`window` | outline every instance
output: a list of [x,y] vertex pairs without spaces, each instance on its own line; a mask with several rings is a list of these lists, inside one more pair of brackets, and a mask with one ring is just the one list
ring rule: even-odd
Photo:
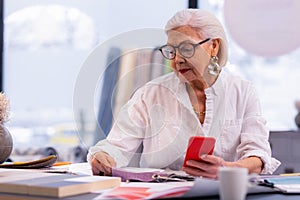
[[[75,83],[82,64],[96,46],[118,34],[135,29],[152,27],[157,28],[163,28],[166,22],[176,11],[187,7],[187,1],[175,2],[171,1],[149,0],[145,1],[133,0],[122,1],[116,0],[56,0],[36,1],[26,0],[22,1],[14,0],[6,0],[4,6],[4,90],[11,102],[11,120],[7,125],[13,137],[15,158],[22,154],[22,159],[27,159],[24,155],[38,156],[41,151],[45,152],[47,147],[52,147],[59,152],[60,160],[69,160],[77,161],[74,154],[74,147],[82,147],[86,150],[91,144],[87,136],[94,134],[95,122],[88,119],[81,110],[73,110],[73,95]],[[75,126],[74,115],[81,118],[81,126]],[[82,135],[83,122],[85,126],[85,135]]]
[[[295,118],[297,114],[297,110],[295,106],[295,102],[300,100],[300,78],[299,80],[300,68],[298,66],[300,55],[300,48],[297,49],[290,53],[278,57],[270,58],[266,58],[254,55],[246,51],[238,45],[225,28],[226,33],[227,32],[229,47],[229,60],[228,69],[251,81],[255,84],[258,94],[260,98],[263,112],[264,115],[267,120],[268,127],[272,130],[287,130],[296,129]],[[207,1],[200,1],[200,7],[209,10],[217,15],[221,22],[224,24],[223,9],[224,1],[212,0]]]

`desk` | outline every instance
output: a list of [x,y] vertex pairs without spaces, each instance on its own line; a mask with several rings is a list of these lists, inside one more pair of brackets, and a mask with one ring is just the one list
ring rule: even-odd
[[[248,188],[248,194],[246,199],[265,200],[269,200],[278,199],[280,200],[285,199],[300,199],[300,194],[284,194],[280,192],[277,192],[271,188],[263,186],[256,186],[254,185]],[[196,183],[200,184],[196,187],[194,187],[189,191],[186,194],[182,195],[188,199],[219,199],[218,192],[219,194],[218,188],[218,184],[216,184],[216,181],[212,180],[210,181],[206,180],[197,182],[197,180],[196,179]],[[192,196],[196,194],[200,194],[198,196]],[[206,194],[204,193],[210,194],[212,195],[204,195]],[[192,191],[194,188],[195,192]],[[205,194],[202,196],[200,195]]]
[[[104,197],[103,198],[103,193],[99,192],[94,192],[96,193],[90,193],[86,194],[78,195],[62,198],[40,197],[42,196],[30,196],[26,195],[10,194],[0,193],[0,199],[15,200],[97,200],[108,199]],[[247,195],[246,199],[249,200],[283,200],[281,199],[288,200],[295,200],[300,198],[300,195],[292,194],[284,194],[276,192],[268,192],[264,193],[252,193]],[[219,198],[218,194],[214,195],[186,196],[187,195],[175,198],[172,199],[192,199],[194,200],[199,199],[203,199],[218,200]],[[128,186],[127,184],[123,183],[122,186]],[[137,187],[138,183],[133,183],[135,187],[136,185]],[[147,183],[142,183],[143,186],[147,185]],[[160,185],[160,183],[151,183],[154,184]],[[150,184],[149,182],[149,188],[150,186],[151,182]],[[111,199],[115,199],[117,198],[113,198]],[[129,185],[131,184],[130,182]]]
[[[153,190],[155,195],[159,193],[164,192],[169,189],[180,188],[178,189],[189,187],[187,192],[182,196],[181,196],[176,199],[219,199],[218,192],[218,181],[207,179],[198,178],[193,182],[176,182],[154,183],[150,183],[132,182],[128,183],[122,182],[121,187],[145,188],[149,188]],[[33,196],[18,194],[14,194],[0,193],[0,199],[17,200],[52,200],[56,199],[63,200],[82,200],[86,199],[88,200],[107,199],[105,196],[115,189],[108,189],[95,192],[62,198],[57,198],[37,196]],[[300,194],[284,194],[277,192],[270,188],[261,186],[253,186],[249,187],[248,194],[246,199],[265,200],[282,199],[289,200],[296,199],[300,199]],[[91,167],[86,163],[81,163],[70,166],[71,171],[76,173],[89,174],[91,173],[89,169]]]
[[[99,194],[95,193],[86,194],[73,196],[64,198],[53,198],[34,196],[17,195],[0,193],[0,199],[13,200],[98,200],[103,199]],[[249,200],[298,200],[300,197],[300,195],[287,194],[273,193],[267,193],[263,194],[253,194],[247,195],[246,199]],[[198,200],[204,199],[215,200],[219,200],[219,196],[217,195],[211,195],[213,196],[193,197],[188,197],[182,198],[184,197],[172,198],[175,199],[189,199]]]

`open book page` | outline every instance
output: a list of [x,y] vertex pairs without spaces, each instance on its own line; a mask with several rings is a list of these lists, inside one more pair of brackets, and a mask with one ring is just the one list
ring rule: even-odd
[[93,175],[92,172],[91,165],[89,163],[85,162],[83,163],[76,163],[69,165],[69,171],[74,174],[85,175]]
[[93,175],[92,172],[90,164],[86,162],[82,163],[78,163],[70,164],[56,166],[44,167],[35,169],[27,169],[27,171],[34,171],[40,172],[57,173],[66,174],[85,175]]

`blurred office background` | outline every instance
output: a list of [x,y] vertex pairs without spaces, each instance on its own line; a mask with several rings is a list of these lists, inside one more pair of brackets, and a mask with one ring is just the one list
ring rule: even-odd
[[[87,148],[95,143],[94,136],[96,130],[95,126],[99,104],[95,103],[94,117],[82,110],[74,110],[73,99],[75,87],[78,75],[87,58],[98,46],[119,35],[129,31],[147,28],[163,29],[166,22],[176,11],[192,6],[196,2],[197,6],[214,12],[224,24],[224,1],[220,0],[177,1],[171,0],[84,0],[3,0],[3,28],[4,32],[3,45],[2,89],[10,99],[11,105],[11,119],[7,125],[13,136],[14,144],[14,151],[12,156],[16,159],[28,159],[34,156],[46,155],[58,151],[61,160],[69,160],[73,162],[83,162]],[[300,48],[279,56],[266,58],[249,52],[237,44],[228,32],[229,49],[230,47],[228,69],[254,82],[261,99],[263,112],[268,122],[268,127],[273,131],[298,130],[294,119],[298,112],[295,106],[295,102],[300,99],[300,69],[298,65],[300,57]],[[99,101],[99,91],[95,91],[95,102]],[[101,81],[97,87],[102,87]],[[153,46],[160,45],[154,42]],[[162,45],[162,41],[156,41]]]

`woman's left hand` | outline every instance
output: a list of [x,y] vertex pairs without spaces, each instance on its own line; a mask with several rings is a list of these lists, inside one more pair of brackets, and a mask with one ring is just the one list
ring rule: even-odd
[[182,170],[189,174],[193,176],[209,178],[216,179],[217,177],[219,167],[225,166],[224,165],[225,161],[220,157],[219,157],[212,155],[202,155],[201,158],[202,160],[197,161],[195,160],[188,160],[187,163],[187,167],[183,167]]

